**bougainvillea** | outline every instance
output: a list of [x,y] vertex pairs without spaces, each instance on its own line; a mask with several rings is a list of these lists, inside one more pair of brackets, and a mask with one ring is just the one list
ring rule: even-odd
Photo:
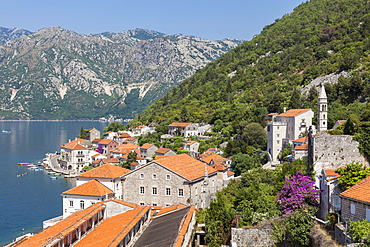
[[97,149],[95,151],[102,154],[103,152],[103,146],[102,145],[98,145]]
[[276,199],[279,202],[280,210],[284,213],[290,214],[291,213],[298,209],[302,209],[310,207],[318,207],[319,191],[315,186],[315,183],[312,178],[299,172],[297,174],[293,175],[289,178],[286,178],[282,188]]

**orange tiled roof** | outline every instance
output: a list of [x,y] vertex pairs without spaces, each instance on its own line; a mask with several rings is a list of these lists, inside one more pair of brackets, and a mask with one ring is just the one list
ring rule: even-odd
[[152,144],[146,143],[142,145],[141,148],[142,149],[148,149],[152,146],[154,145]]
[[69,190],[62,193],[64,195],[79,195],[98,196],[103,196],[107,194],[111,194],[114,192],[102,184],[98,181],[94,179],[87,182]]
[[308,150],[308,144],[303,144],[299,146],[295,146],[295,148],[293,149],[298,150]]
[[155,216],[159,216],[160,215],[165,214],[174,210],[180,209],[183,208],[187,207],[181,204],[177,204],[169,207],[165,207],[160,209]]
[[308,140],[308,136],[304,136],[306,137],[302,137],[298,139],[291,141],[294,142],[307,142]]
[[103,210],[106,206],[103,204],[95,204],[84,210],[79,211],[71,215],[62,221],[59,222],[53,226],[47,228],[16,246],[21,247],[38,247],[43,246],[47,243],[50,243],[55,240],[63,238],[69,234],[81,225],[88,220],[94,215]]
[[228,169],[229,168],[221,164],[214,164],[216,165],[212,165],[212,168],[216,169],[218,171],[224,171]]
[[99,178],[116,178],[120,177],[125,174],[131,171],[129,170],[115,165],[109,164],[104,164],[104,165],[97,167],[79,175],[76,177],[80,177]]
[[105,145],[106,145],[113,141],[112,139],[101,139],[98,143],[98,144]]
[[227,175],[230,176],[235,174],[235,173],[231,171],[227,171]]
[[129,137],[125,140],[128,141],[132,141],[138,138],[136,137]]
[[192,123],[185,123],[176,122],[172,123],[168,126],[173,127],[185,127],[191,124]]
[[99,143],[101,140],[105,140],[103,139],[95,139],[91,142],[95,143]]
[[81,247],[98,246],[102,247],[109,246],[118,246],[122,240],[141,219],[150,209],[150,206],[143,207],[139,207],[121,214],[106,219],[83,238],[74,246],[77,247]]
[[154,160],[157,160],[170,157],[172,156],[156,156],[155,155]]
[[113,199],[115,200],[111,200],[113,201],[120,204],[133,208],[137,208],[139,206],[136,204],[131,203],[121,200],[117,199]]
[[206,157],[201,159],[202,161],[208,164],[213,160],[216,159],[222,159],[226,161],[227,159],[222,157],[222,156],[219,155],[215,153],[212,154]]
[[75,150],[86,149],[86,148],[78,143],[69,143],[63,146],[60,147],[63,148],[72,150]]
[[269,113],[268,116],[272,116],[278,114],[276,113]]
[[155,151],[155,153],[164,154],[172,150],[168,148],[164,148],[162,147],[160,148],[159,149]]
[[339,174],[334,171],[337,169],[325,169],[326,176],[329,177],[338,176]]
[[370,192],[369,194],[370,188],[370,176],[369,176],[363,180],[350,188],[346,190],[340,194],[341,196],[360,201],[368,203],[370,203]]
[[312,109],[291,109],[287,111],[278,115],[278,117],[294,117],[299,115]]
[[75,143],[81,143],[85,141],[86,141],[86,139],[76,138],[76,139],[64,144],[65,145]]
[[122,138],[126,138],[131,137],[128,133],[124,132],[125,133],[120,133],[120,137]]
[[189,180],[194,180],[203,177],[205,174],[205,169],[209,175],[218,171],[202,162],[195,159],[186,154],[181,154],[179,155],[173,156],[153,161],[169,169],[183,177]]

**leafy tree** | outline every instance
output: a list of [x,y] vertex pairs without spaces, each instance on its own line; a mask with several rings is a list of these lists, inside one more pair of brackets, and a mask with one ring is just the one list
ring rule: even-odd
[[106,127],[105,127],[103,131],[106,132],[112,131],[113,132],[117,132],[121,130],[124,130],[125,126],[121,123],[117,122],[112,122]]
[[206,213],[205,223],[206,237],[206,242],[209,247],[218,247],[223,244],[225,244],[229,241],[230,235],[231,223],[234,218],[234,214],[232,208],[226,204],[227,199],[222,195],[218,195],[216,200],[212,201],[209,208],[205,209]]
[[347,120],[344,124],[343,131],[344,134],[348,135],[352,135],[356,133],[356,128],[355,123],[359,123],[360,121],[357,115],[355,114],[350,114]]
[[363,242],[364,246],[369,246],[370,244],[370,222],[366,220],[362,220],[364,221],[353,221],[349,223],[348,231],[351,233],[352,237],[352,238],[355,242],[359,243]]
[[78,136],[79,138],[84,139],[88,139],[89,137],[89,130],[85,130],[81,125],[80,132],[80,134]]
[[338,180],[339,182],[339,188],[344,191],[348,189],[354,185],[358,183],[370,175],[370,168],[364,169],[362,164],[354,163],[350,163],[343,168],[343,167],[337,169],[334,171],[341,175]]
[[291,213],[299,209],[304,209],[310,207],[318,207],[319,190],[315,188],[315,183],[312,178],[303,174],[299,172],[297,174],[293,175],[289,178],[286,178],[282,188],[276,199],[279,203],[281,211],[284,213]]
[[260,164],[256,155],[252,156],[245,154],[240,153],[235,155],[234,155],[232,160],[231,167],[235,173],[236,176],[240,175],[242,173],[252,169],[260,166]]
[[292,92],[289,104],[289,109],[298,109],[302,108],[302,103],[303,103],[300,90],[299,89],[295,87]]
[[264,150],[267,142],[267,136],[266,132],[262,126],[260,124],[256,123],[251,123],[247,125],[246,125],[243,131],[242,136],[242,140],[246,142],[247,146],[252,146],[258,149]]
[[370,157],[370,122],[366,123],[362,123],[359,127],[360,127],[359,133],[355,138],[359,143],[359,149],[360,153],[364,155],[369,161]]
[[274,228],[273,233],[272,233],[276,240],[278,241],[277,246],[289,246],[293,247],[306,246],[310,246],[311,241],[309,235],[310,231],[314,224],[313,220],[311,219],[312,213],[311,211],[296,210],[287,218],[283,220],[273,224]]

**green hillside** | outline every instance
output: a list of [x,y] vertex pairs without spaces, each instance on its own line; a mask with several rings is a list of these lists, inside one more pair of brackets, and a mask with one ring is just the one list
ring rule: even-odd
[[270,112],[281,112],[283,107],[292,108],[311,108],[316,111],[316,102],[317,90],[313,87],[306,96],[299,93],[302,86],[309,84],[314,78],[344,71],[349,71],[351,76],[347,78],[340,77],[337,84],[325,84],[329,101],[329,128],[339,119],[346,119],[350,113],[355,113],[363,120],[369,120],[370,108],[365,103],[370,95],[369,78],[370,56],[370,2],[361,0],[313,0],[306,2],[295,8],[293,12],[284,16],[262,30],[260,34],[229,52],[196,73],[155,103],[151,107],[136,118],[132,124],[169,121],[214,122],[219,119],[220,127],[227,127],[230,132],[235,134],[240,123],[246,124],[250,122],[265,124],[265,115]]

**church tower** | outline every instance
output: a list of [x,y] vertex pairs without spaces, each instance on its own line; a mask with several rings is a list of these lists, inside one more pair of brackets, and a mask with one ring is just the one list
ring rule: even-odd
[[318,115],[317,119],[318,125],[317,130],[320,131],[326,131],[327,129],[327,96],[325,90],[325,88],[323,84],[321,84],[321,88],[318,99]]

